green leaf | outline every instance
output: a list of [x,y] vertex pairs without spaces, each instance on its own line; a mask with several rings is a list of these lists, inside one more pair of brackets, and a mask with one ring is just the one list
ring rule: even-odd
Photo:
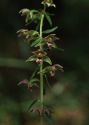
[[31,86],[33,86],[40,87],[36,84],[40,81],[38,80],[40,79],[34,78],[29,80],[29,85]]
[[30,16],[31,15],[27,14],[25,21],[27,24],[29,22]]
[[45,16],[50,26],[52,26],[52,21],[50,17],[46,12],[45,15]]
[[47,114],[47,112],[44,116],[45,121],[46,120],[49,125],[54,125],[55,123],[55,121],[53,117],[52,118],[52,113],[50,111],[50,114]]
[[38,46],[46,44],[42,41],[40,42],[33,47],[38,47]]
[[54,28],[43,31],[44,34],[48,34],[55,31],[55,30],[59,28],[57,26],[55,27]]
[[33,79],[32,80],[31,78],[30,83],[39,82],[39,79],[35,78]]
[[32,31],[32,36],[39,35],[39,33],[37,31],[33,30]]
[[28,23],[30,23],[34,21],[34,17],[38,18],[36,15],[40,12],[37,10],[30,10],[28,14],[26,16],[25,22]]
[[44,59],[44,63],[45,62],[49,64],[52,65],[52,61],[51,60],[47,55]]
[[32,41],[31,47],[33,47],[39,43],[41,42],[41,38],[38,38],[38,39],[33,42]]
[[64,49],[60,48],[54,48],[60,51],[64,51]]
[[29,78],[32,79],[34,78],[36,74],[38,69],[39,69],[39,67],[38,65],[35,69],[35,71],[33,72],[31,77]]
[[40,26],[40,23],[38,23],[36,27],[36,31],[38,31]]
[[36,104],[38,100],[36,99],[34,100],[30,103],[30,104],[28,108],[28,112],[33,106],[34,105]]
[[34,12],[35,14],[39,12],[40,11],[35,10],[31,10],[30,13],[31,20],[33,17]]
[[64,51],[64,49],[60,48],[59,47],[55,45],[54,49],[58,50],[59,51]]
[[41,45],[41,42],[40,42],[33,47],[37,47]]
[[49,82],[46,74],[45,75],[46,83],[47,83],[49,88],[51,89],[51,86]]
[[31,62],[36,60],[34,56],[29,57],[26,61],[27,62]]
[[33,13],[38,13],[39,11],[38,10],[34,10],[34,9],[30,11]]

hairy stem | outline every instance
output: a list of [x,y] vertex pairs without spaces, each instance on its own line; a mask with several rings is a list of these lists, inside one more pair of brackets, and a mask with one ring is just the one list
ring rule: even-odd
[[[44,99],[43,94],[43,75],[42,71],[43,67],[43,63],[41,63],[40,66],[40,98],[42,109],[43,107],[43,103]],[[42,30],[44,17],[43,13],[41,17],[40,28],[40,38],[42,38]],[[41,43],[40,46],[40,48],[43,52],[43,48]]]

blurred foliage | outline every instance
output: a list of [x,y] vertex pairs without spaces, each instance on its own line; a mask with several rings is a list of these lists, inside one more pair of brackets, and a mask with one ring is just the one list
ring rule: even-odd
[[[61,38],[61,47],[64,48],[64,52],[62,52],[51,54],[54,63],[58,62],[64,66],[65,71],[63,74],[59,73],[55,79],[51,79],[51,84],[54,86],[47,93],[48,95],[46,99],[46,102],[51,105],[54,105],[54,111],[53,118],[54,116],[53,122],[48,121],[49,125],[53,123],[55,125],[89,125],[89,64],[89,40],[88,36],[89,24],[88,25],[89,19],[88,15],[89,11],[89,0],[83,0],[79,1],[75,0],[55,0],[57,7],[54,11],[54,9],[49,10],[57,14],[53,17],[55,25],[56,24],[60,27],[57,31],[58,36]],[[30,48],[22,41],[24,40],[17,38],[16,31],[21,28],[24,24],[24,20],[18,14],[19,10],[25,7],[34,8],[39,8],[40,4],[39,5],[40,1],[34,0],[22,0],[24,1],[18,0],[13,1],[9,0],[0,0],[0,16],[1,14],[0,23],[0,125],[26,125],[30,124],[35,125],[39,125],[39,118],[36,119],[35,116],[31,117],[29,112],[25,112],[31,101],[32,97],[31,93],[25,88],[17,86],[18,82],[30,76],[33,70],[36,66],[31,65],[25,63],[24,60],[29,57],[30,52]],[[65,30],[65,36],[64,33],[64,28]],[[37,92],[36,94],[38,94],[38,90]]]

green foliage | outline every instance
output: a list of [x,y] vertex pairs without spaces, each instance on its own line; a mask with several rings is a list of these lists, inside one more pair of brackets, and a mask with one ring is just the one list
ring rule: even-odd
[[51,29],[48,29],[42,32],[45,34],[48,34],[54,32],[58,27],[57,26]]
[[42,40],[43,39],[39,37],[39,38],[32,42],[31,47],[36,47],[40,46]]
[[51,60],[47,55],[44,59],[44,63],[45,62],[49,64],[52,65],[52,61]]
[[32,109],[32,107],[36,104],[38,100],[36,98],[35,100],[31,100],[33,101],[29,104],[28,111]]
[[52,26],[52,21],[50,15],[48,13],[44,12],[46,18],[50,26]]
[[34,56],[30,56],[26,61],[27,62],[31,62],[36,60]]

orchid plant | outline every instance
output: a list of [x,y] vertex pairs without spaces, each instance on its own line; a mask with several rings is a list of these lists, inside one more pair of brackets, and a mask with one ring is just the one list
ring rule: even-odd
[[[28,44],[29,42],[29,44],[32,49],[32,55],[25,61],[29,63],[29,62],[36,63],[36,64],[38,67],[36,71],[34,71],[34,72],[29,80],[26,79],[21,81],[18,85],[20,85],[25,84],[32,92],[33,87],[35,86],[39,88],[39,93],[40,93],[38,98],[33,100],[29,107],[29,109],[30,111],[35,113],[36,112],[41,116],[47,115],[48,117],[51,113],[51,110],[47,108],[47,107],[44,100],[45,88],[44,90],[45,85],[43,84],[46,84],[48,75],[49,75],[52,77],[54,77],[57,71],[59,70],[63,72],[63,66],[62,66],[58,64],[52,64],[52,61],[48,55],[48,52],[52,49],[58,49],[58,47],[55,42],[56,40],[60,40],[59,39],[56,35],[57,34],[51,33],[53,32],[59,27],[55,26],[57,27],[52,27],[52,22],[51,15],[48,11],[47,13],[47,8],[52,7],[56,8],[55,7],[57,6],[53,3],[53,0],[43,0],[41,3],[43,7],[41,8],[43,9],[37,10],[33,9],[31,10],[27,8],[21,9],[19,13],[23,16],[25,17],[25,23],[28,25],[32,23],[34,23],[35,24],[33,29],[29,30],[30,29],[21,29],[17,31],[19,37],[23,37]],[[44,30],[45,23],[46,19],[51,28],[49,29]]]

